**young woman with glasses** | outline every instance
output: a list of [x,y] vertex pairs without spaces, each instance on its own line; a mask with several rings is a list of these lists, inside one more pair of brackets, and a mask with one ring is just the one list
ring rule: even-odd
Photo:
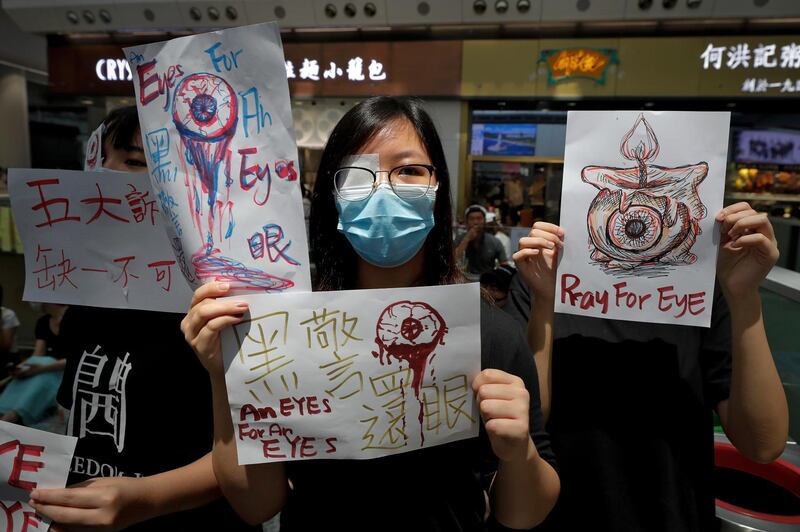
[[[542,428],[536,371],[531,354],[519,327],[496,309],[481,303],[481,357],[483,370],[473,382],[482,418],[480,437],[372,460],[321,460],[239,466],[225,388],[218,332],[241,320],[247,304],[215,300],[230,288],[217,282],[198,289],[181,329],[211,375],[214,400],[215,435],[213,463],[221,488],[238,513],[251,523],[261,522],[280,511],[282,531],[345,527],[350,530],[484,530],[498,524],[513,528],[530,528],[542,520],[554,505],[560,488],[548,439]],[[319,272],[315,285],[316,290],[372,289],[460,283],[452,247],[450,181],[441,143],[431,119],[418,100],[378,97],[365,100],[345,115],[334,129],[322,156],[311,207],[310,232],[311,257]]]

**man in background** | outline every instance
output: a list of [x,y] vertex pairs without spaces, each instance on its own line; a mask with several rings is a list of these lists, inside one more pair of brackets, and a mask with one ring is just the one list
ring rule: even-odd
[[483,273],[491,272],[497,265],[508,264],[508,259],[504,246],[498,239],[485,231],[487,213],[486,209],[476,204],[468,207],[465,212],[467,227],[467,232],[456,239],[456,258],[464,264],[464,273],[468,280],[477,281]]

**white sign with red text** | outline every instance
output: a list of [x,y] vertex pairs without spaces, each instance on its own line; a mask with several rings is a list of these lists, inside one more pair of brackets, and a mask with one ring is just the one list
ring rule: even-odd
[[0,521],[6,522],[3,529],[9,532],[44,531],[50,526],[50,520],[36,513],[28,504],[31,491],[38,488],[64,488],[68,477],[69,467],[78,438],[50,433],[6,422],[0,422],[0,511]]
[[24,300],[115,308],[125,308],[184,313],[188,309],[192,293],[181,272],[186,265],[181,256],[179,242],[170,244],[160,212],[170,216],[172,206],[167,198],[154,195],[147,174],[104,171],[87,172],[62,170],[10,169],[9,188],[13,213],[23,242],[26,271]]
[[708,327],[710,323],[719,235],[714,215],[722,208],[727,155],[730,112],[707,112],[586,111],[568,113],[562,200],[561,223],[565,233],[565,244],[558,267],[555,310],[559,312],[642,322],[669,323]]

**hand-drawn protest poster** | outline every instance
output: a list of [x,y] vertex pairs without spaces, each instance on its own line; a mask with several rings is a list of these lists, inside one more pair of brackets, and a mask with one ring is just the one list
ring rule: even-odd
[[243,296],[251,307],[244,321],[222,332],[227,387],[240,464],[319,458],[336,459],[364,459],[405,452],[477,436],[479,416],[471,385],[480,368],[479,284],[415,288],[347,291]]
[[562,191],[561,225],[565,232],[565,244],[558,268],[555,311],[560,312],[635,321],[682,324],[709,327],[710,320],[719,236],[714,217],[722,207],[727,155],[730,114],[721,112],[657,112],[592,111],[568,113],[565,161]]
[[172,206],[171,213],[165,213],[170,239],[179,238],[189,267],[187,279],[193,287],[212,280],[229,282],[234,289],[256,291],[311,290],[310,271],[287,78],[279,29],[274,22],[184,37],[173,40],[124,49],[131,64],[144,145],[153,188],[158,196],[164,195]]
[[166,196],[153,194],[147,174],[109,171],[84,172],[63,170],[11,169],[9,175],[11,206],[23,241],[26,273],[24,300],[115,308],[126,308],[185,313],[193,293],[180,272],[187,267],[178,241],[169,243],[160,210],[170,216],[172,206]]
[[75,437],[58,435],[5,422],[0,422],[0,503],[2,510],[0,520],[5,520],[4,530],[18,532],[47,530],[51,521],[37,513],[28,504],[31,490],[38,488],[65,488],[71,461],[77,441]]

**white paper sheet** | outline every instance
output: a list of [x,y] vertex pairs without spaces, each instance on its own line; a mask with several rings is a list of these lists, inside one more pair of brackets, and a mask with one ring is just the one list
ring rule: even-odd
[[31,490],[38,488],[64,488],[67,481],[70,464],[78,438],[50,433],[18,425],[0,421],[0,506],[0,521],[5,523],[3,530],[17,532],[29,530],[45,531],[49,528],[50,520],[36,513],[28,504]]
[[104,124],[100,124],[92,133],[88,139],[87,144],[84,162],[84,171],[93,171],[102,169],[103,159],[103,135],[105,127]]
[[115,308],[127,308],[186,313],[193,293],[180,272],[188,266],[180,256],[180,247],[176,241],[176,251],[170,244],[159,211],[165,208],[163,199],[153,195],[147,174],[126,172],[10,169],[9,186],[13,214],[23,242],[26,271],[24,300]]
[[559,262],[555,311],[561,312],[634,321],[670,323],[708,327],[710,322],[719,234],[714,218],[722,206],[727,155],[730,112],[710,112],[576,111],[568,114],[566,148],[562,193],[561,225],[565,231],[565,246]]
[[231,282],[233,288],[255,291],[311,290],[310,269],[299,179],[299,169],[280,32],[275,22],[196,35],[124,49],[131,64],[144,145],[153,188],[171,207],[164,210],[170,239],[179,238],[188,264],[187,279],[193,287],[212,280]]
[[479,417],[471,385],[480,368],[480,333],[479,284],[430,287],[245,296],[251,307],[246,320],[222,333],[228,393],[240,464],[307,459],[364,459],[415,450],[478,435]]

